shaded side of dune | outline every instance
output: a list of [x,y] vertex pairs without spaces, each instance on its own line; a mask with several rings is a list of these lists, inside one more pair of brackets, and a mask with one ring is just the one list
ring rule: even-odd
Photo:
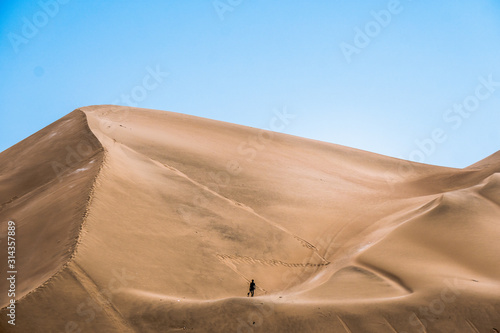
[[[8,221],[13,220],[16,225],[16,268],[17,272],[16,297],[21,308],[27,294],[36,290],[64,268],[71,258],[78,243],[82,223],[87,213],[87,207],[91,198],[93,185],[102,163],[103,155],[103,148],[88,127],[85,115],[82,111],[76,110],[0,154],[0,212],[1,234],[5,236]],[[0,307],[6,306],[9,300],[3,292],[0,296]],[[17,313],[24,318],[24,322],[35,313],[21,311]],[[1,260],[0,267],[3,273],[7,271],[7,260]],[[6,279],[1,279],[0,290],[7,290]],[[5,307],[0,313],[1,318],[6,318]],[[2,244],[2,259],[7,251]],[[4,325],[6,320],[2,320],[0,325]]]

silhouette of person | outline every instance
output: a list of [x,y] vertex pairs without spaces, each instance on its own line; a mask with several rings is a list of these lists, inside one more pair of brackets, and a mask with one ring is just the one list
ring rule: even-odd
[[256,285],[253,279],[252,280],[250,284],[249,291],[249,292],[247,296],[251,294],[251,297],[254,297],[254,292],[256,288]]

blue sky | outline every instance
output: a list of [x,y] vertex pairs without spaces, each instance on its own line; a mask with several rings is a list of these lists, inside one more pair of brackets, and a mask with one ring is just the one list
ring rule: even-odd
[[464,168],[500,149],[500,2],[491,0],[437,2],[428,0],[352,1],[341,0],[295,1],[243,0],[137,1],[58,0],[19,1],[0,2],[0,151],[4,150],[80,106],[99,104],[119,104],[179,112],[266,129],[275,113],[285,111],[295,116],[282,132],[426,163]]

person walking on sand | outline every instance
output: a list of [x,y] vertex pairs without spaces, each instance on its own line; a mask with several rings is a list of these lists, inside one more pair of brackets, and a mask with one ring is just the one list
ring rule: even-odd
[[256,288],[256,285],[253,279],[252,280],[249,287],[249,293],[247,295],[248,297],[251,293],[251,297],[254,297],[254,292]]

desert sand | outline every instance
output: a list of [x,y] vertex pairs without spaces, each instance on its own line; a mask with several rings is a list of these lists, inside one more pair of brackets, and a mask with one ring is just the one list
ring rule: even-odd
[[[16,326],[8,324],[8,281],[0,279],[0,332],[258,332],[498,332],[500,328],[500,152],[462,170],[405,161],[324,142],[170,112],[106,105],[80,108],[0,154],[0,229],[2,277],[8,272],[6,237],[8,220],[16,222]],[[247,297],[248,285],[253,278],[257,285],[254,298]]]

